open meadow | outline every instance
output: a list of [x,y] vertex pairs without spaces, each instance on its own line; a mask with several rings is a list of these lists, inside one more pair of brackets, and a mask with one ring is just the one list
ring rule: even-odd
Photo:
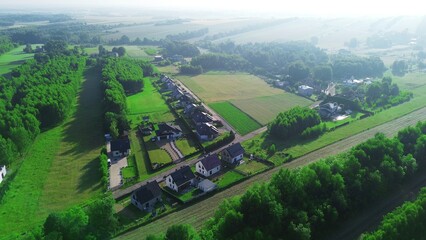
[[[152,55],[153,55],[157,54],[158,48],[154,46],[145,46],[125,45],[112,46],[110,45],[103,45],[103,47],[109,51],[111,51],[113,47],[117,47],[122,46],[126,49],[126,56],[129,57],[137,59],[141,59],[150,60],[152,59]],[[88,48],[85,48],[85,52],[90,55],[90,54],[94,54],[99,52],[98,47],[92,47]],[[155,54],[152,53],[155,52]]]
[[2,55],[0,55],[0,75],[2,75],[10,72],[12,69],[17,67],[24,63],[27,60],[32,59],[34,55],[33,53],[29,53],[29,54],[23,52],[23,50],[25,46],[20,46]]
[[1,239],[9,234],[21,233],[31,229],[37,225],[42,224],[50,212],[62,210],[76,204],[80,204],[102,193],[100,182],[101,175],[99,168],[98,156],[103,145],[102,128],[102,111],[100,83],[98,76],[89,70],[85,75],[85,80],[72,116],[59,126],[44,132],[39,135],[24,157],[22,164],[10,185],[8,190],[1,199],[0,210],[0,217]]

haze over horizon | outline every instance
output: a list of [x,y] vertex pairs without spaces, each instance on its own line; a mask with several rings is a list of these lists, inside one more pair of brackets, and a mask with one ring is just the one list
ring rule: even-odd
[[303,0],[288,2],[277,2],[273,0],[268,0],[252,2],[219,0],[206,2],[207,1],[187,0],[176,1],[170,0],[146,0],[142,1],[136,0],[94,0],[89,2],[85,0],[63,0],[59,1],[49,0],[38,0],[36,3],[32,0],[17,0],[0,3],[0,9],[11,9],[23,11],[33,10],[60,11],[91,10],[89,11],[112,9],[118,12],[126,9],[135,11],[148,10],[159,10],[189,12],[194,11],[217,12],[222,11],[258,15],[265,14],[275,16],[273,15],[284,14],[292,16],[305,16],[338,17],[346,16],[351,17],[373,17],[411,15],[424,15],[423,9],[418,5],[418,1],[408,0],[402,4],[393,0],[388,2],[362,0],[349,2],[336,0],[317,1],[311,0]]

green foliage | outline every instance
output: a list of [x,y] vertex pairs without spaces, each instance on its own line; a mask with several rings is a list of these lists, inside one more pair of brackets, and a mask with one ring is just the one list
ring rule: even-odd
[[378,57],[369,57],[367,58],[361,57],[351,54],[340,53],[332,57],[332,65],[334,77],[341,79],[353,77],[357,78],[372,77],[381,77],[386,69],[382,60]]
[[15,46],[9,37],[5,36],[0,36],[0,55],[9,51],[13,49]]
[[108,161],[108,157],[103,151],[99,157],[100,165],[100,170],[102,174],[102,178],[101,180],[105,188],[106,189],[107,189],[109,182],[109,174]]
[[419,239],[424,239],[424,230],[426,226],[426,188],[422,188],[418,196],[415,201],[411,202],[407,202],[393,211],[387,214],[383,219],[381,223],[375,231],[361,235],[361,239],[365,240],[398,239],[402,240]]
[[301,61],[295,61],[297,62],[293,62],[288,65],[288,73],[291,78],[291,79],[293,82],[297,82],[303,80],[309,76],[310,75],[310,71],[308,67]]
[[327,128],[325,123],[321,123],[323,124],[314,125],[316,126],[306,128],[301,134],[301,138],[304,139],[310,139],[315,138],[319,136],[323,133],[326,132]]
[[399,104],[410,100],[413,96],[412,92],[400,91],[398,86],[394,82],[392,85],[392,78],[388,77],[384,77],[381,82],[375,82],[367,86],[365,96],[366,101],[370,106],[375,107],[385,107],[394,106]]
[[307,107],[295,107],[287,111],[280,113],[268,126],[268,131],[271,136],[278,139],[287,140],[292,138],[296,138],[302,135],[305,130],[307,131],[303,136],[307,137],[311,134],[315,135],[317,133],[322,129],[322,127],[308,130],[307,129],[314,126],[318,125],[321,121],[319,114],[314,110]]
[[167,56],[180,55],[184,57],[194,57],[199,55],[200,53],[199,49],[194,45],[186,42],[165,41],[162,44],[163,50],[163,54]]
[[117,219],[115,218],[113,209],[114,203],[114,199],[110,195],[104,198],[96,200],[84,208],[77,206],[63,212],[57,213],[51,213],[47,218],[43,226],[43,234],[46,239],[62,239],[66,240],[81,239],[110,239],[116,228],[117,224]]
[[181,74],[192,75],[196,75],[201,74],[203,73],[203,69],[202,66],[198,65],[197,66],[189,65],[183,65],[179,67],[179,70]]
[[249,63],[243,58],[241,56],[218,53],[210,53],[204,54],[199,56],[192,59],[191,65],[195,67],[201,67],[204,71],[219,70],[234,71],[245,70],[249,70]]
[[392,65],[391,67],[392,69],[392,74],[396,76],[404,76],[406,72],[408,67],[405,61],[406,60],[395,60]]

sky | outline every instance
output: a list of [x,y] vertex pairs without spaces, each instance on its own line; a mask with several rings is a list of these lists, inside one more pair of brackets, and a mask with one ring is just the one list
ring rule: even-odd
[[407,0],[401,1],[389,0],[385,1],[365,0],[284,0],[280,1],[274,0],[247,0],[243,1],[223,0],[0,0],[0,8],[41,9],[61,9],[65,8],[76,9],[80,8],[85,9],[96,10],[96,8],[107,8],[111,7],[123,9],[160,9],[172,11],[174,10],[197,11],[201,10],[208,11],[229,11],[242,12],[265,13],[285,13],[289,15],[312,16],[383,16],[408,15],[421,15],[425,14],[423,6],[419,6],[419,0]]

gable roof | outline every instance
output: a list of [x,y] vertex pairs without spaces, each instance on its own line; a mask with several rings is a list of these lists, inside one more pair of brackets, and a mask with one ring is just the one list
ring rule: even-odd
[[212,122],[213,120],[212,116],[198,109],[192,113],[192,119],[193,121],[198,123],[207,122]]
[[170,175],[177,186],[180,186],[189,181],[195,178],[195,176],[189,166],[185,166],[181,168],[170,174]]
[[177,134],[181,132],[181,130],[176,127],[170,126],[169,124],[165,123],[159,123],[158,126],[158,130],[156,130],[156,135],[159,136],[168,135]]
[[115,151],[126,152],[129,148],[130,150],[130,142],[128,138],[123,138],[125,139],[120,139],[112,140],[111,143],[111,151]]
[[206,157],[201,160],[200,161],[206,170],[207,171],[208,171],[221,165],[221,163],[219,159],[217,154],[213,154]]
[[162,195],[162,192],[156,180],[151,182],[146,183],[148,184],[142,186],[134,192],[136,199],[139,203],[145,203]]
[[245,150],[244,149],[241,145],[240,143],[237,143],[233,144],[224,150],[227,151],[232,158],[237,156],[243,154]]
[[196,126],[196,130],[199,135],[217,135],[219,132],[216,127],[209,123],[203,123],[201,124]]

